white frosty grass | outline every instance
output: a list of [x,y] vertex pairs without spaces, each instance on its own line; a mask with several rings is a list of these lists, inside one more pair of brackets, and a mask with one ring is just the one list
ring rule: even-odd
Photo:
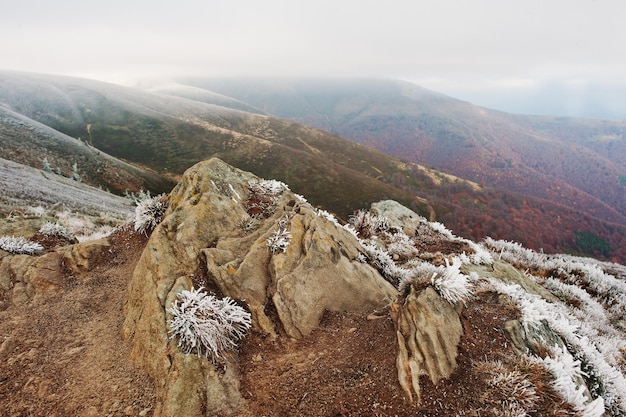
[[38,243],[30,241],[21,236],[16,237],[14,236],[2,236],[0,239],[0,249],[13,254],[21,254],[34,255],[40,253],[44,249],[42,245]]
[[31,215],[37,217],[42,217],[46,215],[47,214],[47,210],[43,207],[40,205],[36,206],[30,206],[26,208],[26,211]]
[[484,362],[478,362],[475,367],[478,371],[486,374],[486,381],[490,388],[484,395],[483,401],[500,409],[502,416],[511,417],[527,417],[536,410],[536,406],[540,399],[538,395],[536,386],[529,380],[528,375],[514,369],[509,369],[499,361],[486,361]]
[[167,208],[167,204],[164,200],[164,196],[160,195],[150,198],[148,193],[148,197],[138,203],[135,211],[134,222],[134,230],[140,233],[147,234],[150,232],[160,223]]
[[249,188],[254,192],[262,194],[271,195],[275,196],[280,194],[285,191],[289,191],[289,187],[284,183],[274,179],[270,179],[272,180],[253,181],[249,183]]
[[431,279],[431,283],[440,295],[443,298],[452,304],[464,302],[470,298],[472,294],[471,285],[467,276],[460,272],[461,262],[451,263],[446,258],[446,267],[439,273],[434,274]]
[[[547,322],[551,329],[560,335],[571,350],[591,367],[604,389],[603,404],[612,409],[619,410],[621,414],[626,414],[626,379],[619,369],[611,365],[617,353],[613,352],[607,355],[601,353],[609,346],[602,346],[604,338],[591,338],[586,334],[589,334],[589,320],[582,321],[572,314],[563,303],[550,303],[538,296],[525,291],[518,285],[508,285],[492,279],[489,284],[498,291],[511,297],[517,304],[522,312],[522,321],[525,327],[530,328],[538,325],[543,321]],[[595,409],[600,407],[600,403],[595,403],[585,415],[594,416]],[[577,392],[562,393],[565,398],[577,398]],[[562,355],[556,361],[567,360],[567,356]],[[560,388],[572,386],[560,384]],[[583,406],[574,404],[578,408]]]
[[50,222],[46,222],[40,227],[39,232],[44,235],[50,237],[59,237],[64,238],[69,240],[73,240],[76,236],[71,232],[64,226],[56,222],[54,223]]
[[169,322],[169,339],[178,338],[178,346],[188,354],[195,351],[198,356],[204,356],[218,363],[224,352],[236,348],[238,341],[244,337],[251,324],[251,314],[236,304],[231,298],[227,297],[220,299],[206,293],[201,287],[195,290],[184,290],[177,295],[177,299],[167,311],[173,316]]
[[91,217],[68,211],[64,211],[56,214],[62,226],[66,228],[68,232],[74,235],[79,242],[95,240],[108,236],[114,231],[116,226],[122,224],[124,219],[108,214],[103,214],[98,218]]
[[603,398],[599,397],[592,401],[586,394],[586,388],[584,384],[578,385],[576,381],[581,381],[583,376],[580,361],[574,359],[572,355],[564,348],[555,348],[551,349],[553,357],[548,356],[542,360],[543,365],[551,372],[555,379],[552,384],[556,391],[569,403],[573,405],[575,410],[579,412],[584,417],[599,417],[603,415],[605,411]]
[[280,227],[274,231],[272,235],[267,239],[266,243],[269,249],[273,254],[286,252],[288,246],[290,242],[291,236],[290,232],[284,228]]

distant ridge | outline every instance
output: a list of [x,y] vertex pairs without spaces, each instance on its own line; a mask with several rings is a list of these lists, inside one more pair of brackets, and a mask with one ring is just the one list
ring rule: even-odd
[[[146,188],[154,192],[167,191],[186,169],[200,160],[216,157],[263,178],[275,178],[289,184],[295,192],[306,195],[312,203],[347,219],[355,210],[382,199],[394,199],[433,220],[442,221],[458,235],[478,240],[486,236],[517,241],[537,250],[583,254],[616,260],[626,260],[626,221],[620,207],[624,186],[609,188],[610,182],[622,179],[618,162],[603,163],[620,153],[621,140],[614,140],[614,151],[604,155],[580,144],[572,148],[572,163],[554,164],[570,148],[547,134],[553,125],[484,109],[405,83],[395,81],[349,80],[303,84],[298,87],[275,79],[269,91],[262,82],[253,89],[242,90],[233,78],[227,82],[241,90],[236,96],[224,90],[206,90],[206,86],[151,86],[158,93],[76,78],[0,71],[0,104],[6,123],[2,123],[2,156],[41,169],[44,157],[67,177],[75,164],[84,181],[120,193]],[[310,124],[314,118],[338,134],[340,128],[359,133],[360,139],[401,156],[401,160],[324,131],[268,115],[275,114],[273,103]],[[501,140],[511,119],[542,151],[540,161],[527,159],[521,142]],[[588,185],[583,176],[574,177],[571,167],[577,165],[593,179]],[[604,189],[611,190],[603,202],[597,194]],[[244,87],[251,89],[258,80],[248,80]],[[553,143],[559,144],[559,153],[551,151]],[[72,146],[57,146],[61,138]],[[439,160],[447,169],[436,170]],[[408,159],[419,160],[421,165],[410,163]],[[549,176],[542,167],[553,171]],[[279,91],[277,99],[270,92]]]
[[[517,234],[518,239],[537,249],[541,248],[528,239],[537,229],[531,222],[557,223],[562,220],[554,206],[546,212],[546,207],[553,204],[599,221],[622,226],[626,225],[626,121],[616,121],[513,115],[476,106],[402,81],[371,79],[279,79],[268,80],[245,79],[189,78],[181,81],[245,101],[271,114],[321,128],[412,162],[416,162],[494,188],[507,200],[516,200],[515,206],[531,205],[520,213],[519,229],[528,229]],[[488,226],[479,233],[453,220],[449,225],[457,232],[478,239],[487,235],[505,236],[502,227]],[[588,224],[589,231],[605,238],[613,232]],[[577,228],[573,222],[564,227],[569,228],[570,240],[585,227]],[[466,203],[465,210],[482,210]],[[528,210],[540,211],[544,214],[532,213]],[[480,223],[491,223],[487,218]],[[489,210],[488,217],[495,215]]]

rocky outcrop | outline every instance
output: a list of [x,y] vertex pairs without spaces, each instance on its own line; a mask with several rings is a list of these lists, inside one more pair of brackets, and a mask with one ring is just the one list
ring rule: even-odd
[[385,217],[390,225],[401,229],[407,236],[414,237],[421,224],[426,222],[427,219],[417,214],[408,208],[393,200],[385,200],[371,204],[371,213],[377,215]]
[[59,248],[42,256],[20,255],[13,255],[3,252],[4,256],[0,258],[0,309],[4,309],[12,305],[20,306],[32,301],[37,301],[48,295],[56,294],[67,282],[70,277],[89,271],[96,256],[110,246],[106,239],[102,239]]
[[391,305],[390,313],[396,329],[398,348],[396,364],[399,382],[409,402],[414,402],[413,394],[417,395],[415,400],[418,404],[421,399],[419,380],[420,375],[427,375],[435,386],[442,379],[450,376],[457,366],[456,359],[458,353],[457,349],[463,330],[458,314],[452,305],[439,296],[431,286],[418,293],[413,287],[405,299],[401,299]]
[[[286,189],[275,191],[250,199],[250,184],[261,181],[251,174],[233,168],[219,160],[214,159],[197,164],[188,170],[170,195],[170,205],[162,223],[155,229],[133,274],[124,307],[125,321],[123,327],[124,336],[132,342],[132,358],[150,372],[157,384],[158,398],[156,416],[233,414],[245,403],[238,391],[236,358],[226,359],[224,370],[220,370],[206,358],[182,353],[167,333],[167,309],[179,291],[202,286],[245,303],[252,315],[253,326],[271,337],[282,335],[295,338],[305,337],[317,326],[324,311],[368,312],[385,305],[395,298],[397,291],[372,267],[356,259],[364,251],[355,237],[340,226],[317,213],[315,209]],[[270,249],[267,242],[279,229],[286,233],[288,244]]]

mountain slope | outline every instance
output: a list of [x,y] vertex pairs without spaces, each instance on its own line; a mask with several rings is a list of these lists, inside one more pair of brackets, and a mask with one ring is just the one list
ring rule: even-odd
[[[112,186],[118,179],[116,170],[106,181],[93,179],[104,174],[94,158],[103,152],[153,172],[152,184],[146,180],[133,181],[128,177],[129,183],[158,192],[190,166],[202,159],[218,157],[233,165],[266,178],[276,178],[290,184],[295,192],[307,195],[312,202],[345,218],[359,208],[381,199],[395,199],[433,220],[443,221],[458,234],[478,240],[485,236],[520,241],[532,248],[549,252],[571,252],[611,258],[617,260],[626,259],[626,227],[621,215],[589,194],[578,190],[578,201],[592,200],[598,210],[588,212],[565,199],[553,201],[549,192],[536,196],[481,186],[421,165],[410,164],[317,129],[262,114],[266,109],[218,94],[179,86],[162,87],[159,94],[89,80],[34,74],[2,72],[0,76],[0,101],[5,114],[37,124],[37,129],[4,133],[2,143],[9,158],[39,168],[45,156],[54,168],[63,164],[63,173],[68,176],[72,165],[76,161],[81,175],[91,183],[100,184],[118,192],[129,187],[125,182]],[[449,98],[414,87],[411,98],[398,105],[384,85],[373,90],[369,99],[386,97],[382,104],[362,109],[367,100],[357,106],[342,105],[343,113],[365,117],[374,110],[389,115],[400,114],[409,102],[445,120]],[[467,146],[459,139],[456,144],[444,135],[443,139],[431,140],[430,149],[442,159],[456,161],[455,166],[483,166],[470,158],[481,146]],[[47,143],[48,136],[61,137],[73,145],[49,146],[72,151],[60,155],[41,147],[26,158],[20,140],[43,126],[48,129],[38,143]],[[319,98],[291,102],[283,108],[297,112],[303,106],[330,111],[324,98],[333,92],[318,86]],[[549,191],[554,189],[567,195],[569,188],[563,183],[547,182]],[[261,110],[251,113],[223,106]],[[88,152],[78,160],[72,153],[77,151]],[[519,183],[533,175],[515,175]],[[285,88],[282,95],[295,95],[293,89]],[[337,101],[346,94],[340,90],[333,97]],[[466,103],[453,101],[454,105],[465,109]],[[453,154],[463,151],[467,153],[455,160]],[[185,95],[191,98],[175,97],[164,93]],[[404,125],[394,120],[392,127]],[[448,147],[437,145],[448,140]],[[458,134],[466,134],[461,125]],[[3,123],[4,130],[12,123]]]
[[49,169],[70,178],[74,173],[74,163],[81,179],[93,185],[100,186],[121,194],[127,191],[136,191],[142,188],[162,192],[171,188],[172,182],[151,170],[134,166],[111,156],[79,140],[64,134],[48,126],[16,112],[0,104],[0,152],[4,158],[33,167],[42,168],[45,159],[49,165]]
[[[544,213],[548,206],[550,214],[521,223],[518,229],[529,229],[529,233],[516,236],[527,245],[536,227],[527,224],[541,220],[543,224],[560,222],[559,211],[571,212],[567,216],[589,216],[597,221],[622,226],[626,225],[626,142],[624,138],[626,122],[571,119],[511,115],[479,107],[403,82],[387,80],[266,80],[240,79],[205,79],[195,78],[180,81],[246,101],[266,112],[321,128],[410,161],[426,165],[497,189],[507,200],[514,199]],[[451,222],[450,227],[463,234],[461,224]],[[575,227],[569,230],[570,239],[579,228]],[[477,239],[485,235],[472,234]]]
[[[262,180],[213,158],[189,169],[172,191],[162,218],[153,217],[155,228],[141,234],[129,222],[103,239],[52,248],[33,256],[0,251],[0,399],[8,415],[133,415],[158,417],[291,415],[312,416],[495,416],[510,415],[617,417],[626,414],[626,268],[622,265],[569,256],[539,254],[514,243],[487,239],[480,243],[457,237],[440,224],[430,222],[392,201],[378,202],[347,226],[293,194],[285,184]],[[270,244],[280,229],[289,236],[278,251]],[[237,219],[255,217],[255,225],[243,231]],[[220,330],[237,328],[231,333],[211,330],[217,321]],[[260,214],[254,203],[267,202]]]
[[[0,77],[0,100],[5,108],[72,137],[81,138],[95,149],[140,166],[149,167],[164,177],[175,177],[200,160],[215,156],[241,168],[269,178],[276,178],[290,183],[295,191],[308,194],[313,202],[346,217],[357,208],[382,198],[396,199],[427,215],[430,209],[425,201],[386,183],[395,175],[406,177],[419,188],[429,188],[432,183],[427,175],[407,168],[397,160],[381,153],[319,130],[283,120],[185,99],[151,93],[94,81],[34,74],[2,73]],[[13,150],[20,146],[14,142]]]

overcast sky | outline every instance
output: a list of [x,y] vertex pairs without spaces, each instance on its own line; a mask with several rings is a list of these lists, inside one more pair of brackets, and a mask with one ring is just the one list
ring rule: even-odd
[[305,2],[294,0],[181,0],[164,2],[157,0],[111,0],[94,2],[87,0],[0,0],[0,68],[72,75],[120,82],[133,78],[174,75],[261,76],[367,76],[405,79],[438,91],[452,94],[480,90],[524,90],[555,81],[573,86],[596,82],[626,84],[626,0],[392,0],[313,0]]

